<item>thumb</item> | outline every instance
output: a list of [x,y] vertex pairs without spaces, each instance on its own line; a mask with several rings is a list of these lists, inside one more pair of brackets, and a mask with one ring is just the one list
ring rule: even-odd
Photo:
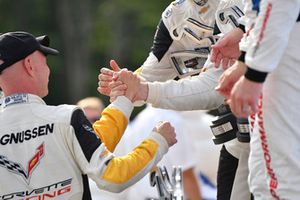
[[119,73],[115,72],[113,74],[113,79],[114,81],[118,80],[119,76]]
[[121,70],[119,66],[115,60],[110,60],[110,65],[113,70],[113,71],[117,72]]

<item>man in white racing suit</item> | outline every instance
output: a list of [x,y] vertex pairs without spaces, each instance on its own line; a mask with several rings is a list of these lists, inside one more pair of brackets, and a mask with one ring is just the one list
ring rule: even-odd
[[0,35],[0,84],[5,96],[0,113],[0,199],[44,199],[48,197],[58,199],[87,200],[91,199],[88,183],[87,175],[95,181],[99,188],[118,193],[136,182],[151,170],[167,151],[168,147],[176,143],[174,128],[165,122],[158,125],[150,136],[133,151],[124,157],[118,158],[111,153],[120,139],[127,125],[130,114],[133,108],[131,101],[133,96],[129,92],[124,96],[120,97],[104,110],[101,119],[92,126],[79,107],[70,105],[48,106],[41,98],[48,94],[48,80],[50,71],[46,61],[46,55],[50,54],[57,55],[58,51],[49,47],[49,36],[42,36],[37,38],[26,32],[11,32]]
[[[186,1],[177,1],[171,4],[164,12],[155,38],[152,50],[148,58],[141,68],[139,74],[148,81],[165,81],[169,79],[183,76],[175,68],[168,58],[174,55],[173,51],[177,52],[181,50],[192,50],[196,51],[212,43],[212,28],[209,33],[205,28],[198,32],[198,37],[192,37],[197,34],[192,34],[185,28],[189,28],[189,18],[195,18],[204,27],[213,27],[211,18],[215,20],[215,16],[214,11],[210,13],[210,20],[207,22],[202,19],[200,12],[190,16],[191,12],[186,8],[201,10],[205,5],[212,9],[217,7],[218,2],[214,2],[214,7],[212,7],[213,1],[202,2],[201,6],[195,4],[192,0]],[[185,79],[178,81],[174,81],[146,83],[142,83],[139,93],[136,97],[137,100],[145,100],[150,103],[155,107],[179,110],[212,109],[224,103],[224,99],[214,89],[218,82],[219,77],[223,71],[222,69],[214,69],[214,65],[208,61],[205,65],[205,71],[189,79]],[[250,199],[250,194],[247,182],[248,170],[247,163],[249,151],[249,145],[241,143],[235,139],[226,143],[222,151],[221,156],[222,164],[220,163],[218,182],[218,199]],[[241,16],[242,4],[238,1],[221,1],[216,14],[217,24],[223,32],[229,31],[235,23],[227,17],[232,16],[238,18]],[[108,94],[109,90],[104,85],[111,80],[107,77],[112,72],[102,68],[102,73],[100,76],[100,83],[99,91]],[[168,40],[170,45],[165,48],[158,48]],[[181,38],[176,37],[178,32],[181,33]],[[115,64],[111,66],[116,69]],[[200,38],[198,41],[194,38]],[[228,161],[224,164],[224,160]]]
[[298,187],[300,180],[298,174],[300,169],[299,160],[299,132],[297,128],[299,115],[298,111],[299,105],[298,101],[300,89],[298,81],[300,73],[299,68],[300,59],[298,55],[300,42],[299,37],[300,28],[299,19],[300,1],[270,1],[266,0],[260,2],[258,9],[259,13],[255,25],[248,38],[249,39],[246,57],[246,68],[245,73],[239,74],[238,78],[234,80],[230,77],[231,81],[237,81],[231,91],[230,98],[232,103],[232,107],[237,116],[246,116],[253,113],[255,114],[251,117],[255,119],[253,132],[251,140],[251,152],[249,161],[250,177],[250,188],[254,195],[255,199],[299,199],[299,191]]

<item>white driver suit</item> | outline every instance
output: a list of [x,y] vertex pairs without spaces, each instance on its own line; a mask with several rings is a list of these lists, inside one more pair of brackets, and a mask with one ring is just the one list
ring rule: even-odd
[[[184,23],[184,18],[191,17],[197,19],[200,23],[204,24],[208,27],[214,27],[215,15],[216,10],[210,10],[218,7],[219,1],[209,1],[202,6],[198,6],[191,0],[186,1],[177,1],[173,3],[166,9],[162,15],[162,22],[164,26],[159,25],[156,37],[164,39],[169,38],[169,47],[163,49],[158,48],[161,43],[155,39],[152,51],[140,70],[140,75],[149,81],[169,81],[165,82],[157,82],[149,83],[149,90],[147,102],[152,104],[155,107],[178,110],[185,111],[183,110],[214,109],[224,103],[223,97],[216,92],[214,88],[216,87],[219,78],[223,71],[222,69],[215,69],[213,64],[208,59],[205,65],[206,71],[190,78],[182,79],[178,81],[170,80],[176,77],[176,73],[169,61],[168,57],[170,52],[185,49],[192,49],[197,48],[198,43],[195,42],[183,32],[181,38],[174,38],[173,33],[175,29]],[[250,194],[247,182],[248,172],[247,162],[248,162],[249,144],[242,144],[235,139],[226,143],[226,150],[238,160],[238,166],[234,181],[230,199],[250,199]],[[239,1],[221,1],[222,8],[227,12],[227,7]],[[158,33],[165,29],[170,36],[163,37]],[[199,12],[204,7],[209,10],[203,13]],[[218,8],[218,14],[222,13],[222,9]],[[206,30],[204,37],[210,36]],[[191,12],[196,9],[198,12]],[[175,23],[179,21],[179,26]],[[223,30],[228,30],[226,26]],[[202,44],[207,45],[206,41]]]
[[299,55],[300,49],[300,26],[299,19],[300,1],[263,0],[260,5],[259,12],[254,28],[250,33],[246,58],[246,62],[248,69],[245,75],[250,80],[264,83],[259,112],[254,116],[255,120],[253,132],[251,139],[251,152],[249,162],[250,177],[249,180],[250,188],[254,195],[255,200],[268,199],[299,199],[300,194],[299,190],[300,180],[300,164],[299,160],[300,156],[300,132],[298,127],[299,121],[299,109],[300,87],[299,83],[300,71],[300,59]]
[[116,157],[111,153],[120,139],[127,125],[130,114],[133,108],[132,103],[125,97],[120,97],[103,111],[102,116],[92,127],[80,108],[71,105],[49,106],[39,97],[31,94],[14,94],[5,98],[0,111],[0,200],[17,199],[46,199],[50,198],[76,200],[87,200],[91,199],[88,183],[87,175],[95,181],[99,188],[113,192],[120,192],[136,182],[151,170],[168,150],[168,145],[166,141],[161,135],[154,132],[133,151],[129,154],[121,158]]

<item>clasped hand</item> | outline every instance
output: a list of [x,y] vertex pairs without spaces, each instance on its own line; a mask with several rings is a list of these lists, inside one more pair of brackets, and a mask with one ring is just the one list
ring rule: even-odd
[[100,73],[98,77],[99,80],[97,89],[100,93],[105,95],[110,96],[110,100],[111,102],[115,100],[118,96],[125,96],[130,100],[133,102],[137,100],[138,100],[138,92],[140,88],[141,84],[141,78],[132,72],[126,69],[120,69],[120,68],[117,63],[113,60],[110,60],[110,65],[113,70],[111,70],[107,68],[102,68]]

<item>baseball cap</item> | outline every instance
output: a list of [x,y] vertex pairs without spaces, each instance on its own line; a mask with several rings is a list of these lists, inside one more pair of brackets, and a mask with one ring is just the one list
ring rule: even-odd
[[60,53],[55,49],[49,47],[50,43],[50,38],[46,35],[35,38],[32,34],[25,32],[18,31],[16,32],[11,32],[5,33],[0,35],[0,73],[5,69],[12,65],[13,64],[23,59],[32,53],[37,50],[41,52],[45,55],[56,55]]

